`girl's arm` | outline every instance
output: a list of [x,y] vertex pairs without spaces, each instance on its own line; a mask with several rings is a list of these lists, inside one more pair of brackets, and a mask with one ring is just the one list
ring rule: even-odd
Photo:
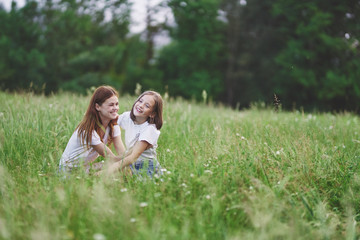
[[121,138],[121,135],[118,136],[114,138],[113,137],[113,141],[114,147],[116,151],[119,156],[123,156],[125,153],[125,148]]
[[107,172],[109,173],[113,173],[119,170],[121,170],[128,166],[136,161],[145,150],[151,146],[148,142],[144,141],[138,141],[134,146],[130,154],[126,156],[122,160],[117,158],[117,162],[113,163],[115,164],[110,165]]

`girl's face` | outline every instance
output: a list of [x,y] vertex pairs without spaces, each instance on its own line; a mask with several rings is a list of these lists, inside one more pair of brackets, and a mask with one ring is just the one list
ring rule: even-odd
[[141,123],[145,122],[148,118],[149,117],[153,117],[153,108],[155,104],[155,101],[153,96],[151,95],[144,95],[136,102],[133,109],[133,113],[136,118],[136,122]]
[[104,120],[111,120],[115,119],[118,115],[119,106],[118,99],[115,95],[106,100],[102,105],[96,104],[96,109],[99,113],[101,119]]

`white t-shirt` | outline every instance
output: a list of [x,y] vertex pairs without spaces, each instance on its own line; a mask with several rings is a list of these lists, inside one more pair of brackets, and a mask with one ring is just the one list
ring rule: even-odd
[[[89,148],[87,148],[86,144],[81,143],[81,139],[78,135],[78,129],[72,135],[64,151],[60,160],[60,165],[71,167],[78,167],[82,164],[87,164],[95,160],[99,155],[92,146],[100,145],[102,142],[98,133],[94,130],[92,134],[92,138],[89,144]],[[118,125],[114,125],[113,130],[113,139],[121,134],[120,129]],[[105,134],[103,138],[103,143],[106,144],[108,140],[110,131],[109,125],[106,129]]]
[[149,124],[147,121],[142,124],[135,124],[133,120],[130,117],[130,112],[125,112],[120,115],[117,122],[120,127],[125,130],[125,145],[127,150],[131,149],[134,146],[136,142],[141,141],[145,141],[152,145],[151,147],[143,152],[140,157],[141,158],[156,159],[156,153],[157,143],[160,133],[160,131],[156,128],[155,124]]

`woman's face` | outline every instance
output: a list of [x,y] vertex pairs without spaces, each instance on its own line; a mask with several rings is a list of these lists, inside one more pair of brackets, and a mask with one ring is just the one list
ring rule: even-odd
[[101,119],[104,120],[111,120],[115,119],[118,115],[119,106],[118,99],[115,95],[106,100],[102,105],[96,104],[96,109],[99,113]]
[[153,96],[151,95],[144,95],[136,102],[133,109],[133,113],[136,118],[137,121],[141,122],[146,121],[148,117],[150,117],[153,113],[153,108],[155,104],[155,101]]

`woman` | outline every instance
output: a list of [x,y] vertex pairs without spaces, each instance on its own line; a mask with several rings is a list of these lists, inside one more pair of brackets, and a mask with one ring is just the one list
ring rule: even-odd
[[83,166],[88,173],[91,164],[99,155],[106,157],[115,158],[115,156],[107,145],[114,144],[114,147],[118,155],[122,155],[125,151],[125,149],[121,139],[121,132],[116,120],[117,120],[119,107],[118,98],[118,94],[115,89],[109,86],[101,86],[95,90],[91,98],[89,106],[83,119],[77,127],[71,137],[60,160],[59,166],[59,170],[63,172],[68,173]]

